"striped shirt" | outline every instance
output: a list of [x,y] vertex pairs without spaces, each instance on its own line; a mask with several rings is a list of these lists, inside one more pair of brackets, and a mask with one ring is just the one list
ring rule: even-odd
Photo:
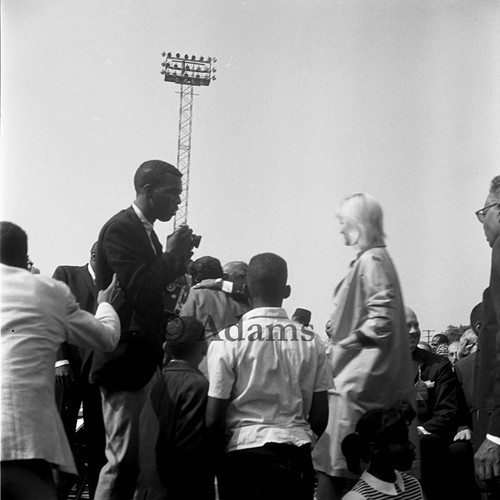
[[396,471],[396,480],[394,483],[383,481],[366,472],[363,473],[360,479],[352,489],[343,498],[343,500],[392,500],[396,499],[405,500],[423,500],[424,498],[420,484],[417,479],[407,474]]

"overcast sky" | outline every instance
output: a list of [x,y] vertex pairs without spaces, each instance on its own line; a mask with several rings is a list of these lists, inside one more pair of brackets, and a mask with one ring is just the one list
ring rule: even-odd
[[[292,295],[284,304],[291,315],[295,306],[312,309],[313,323],[321,333],[329,314],[332,292],[356,254],[344,245],[334,211],[341,200],[354,192],[367,191],[377,198],[384,208],[387,245],[397,267],[406,303],[415,309],[424,329],[442,330],[449,324],[466,324],[489,279],[490,250],[473,212],[483,206],[491,178],[500,172],[500,3],[495,1],[379,0],[276,1],[204,0],[193,1],[67,0],[2,0],[2,78],[1,101],[2,219],[17,223],[29,233],[29,255],[44,274],[51,275],[58,264],[82,265],[104,222],[134,200],[132,177],[140,162],[156,158],[176,163],[179,97],[177,85],[164,82],[160,74],[163,50],[217,58],[217,81],[196,91],[193,115],[189,224],[203,239],[196,256],[213,255],[222,261],[247,260],[256,253],[272,251],[287,259]],[[172,223],[155,224],[161,241],[172,231]]]

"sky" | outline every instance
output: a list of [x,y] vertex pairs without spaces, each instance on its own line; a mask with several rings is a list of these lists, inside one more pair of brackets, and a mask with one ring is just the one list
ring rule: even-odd
[[[1,219],[15,222],[28,232],[30,257],[43,274],[51,275],[57,265],[83,265],[103,223],[134,200],[133,173],[143,161],[157,158],[176,164],[179,111],[179,86],[164,82],[161,73],[162,51],[217,58],[217,81],[196,90],[193,115],[188,224],[203,238],[195,256],[212,255],[224,262],[249,259],[258,252],[276,252],[287,260],[292,296],[283,303],[290,315],[296,307],[311,309],[314,327],[321,333],[329,316],[333,290],[346,273],[356,251],[344,245],[335,213],[342,198],[359,191],[371,193],[383,206],[387,246],[398,271],[405,302],[416,311],[423,329],[442,331],[450,324],[468,324],[470,309],[481,300],[482,291],[488,284],[491,252],[474,212],[483,206],[491,179],[500,172],[500,2],[480,0],[303,0],[195,0],[187,1],[75,0],[2,0],[1,61]],[[173,223],[154,224],[161,241],[172,231]]]

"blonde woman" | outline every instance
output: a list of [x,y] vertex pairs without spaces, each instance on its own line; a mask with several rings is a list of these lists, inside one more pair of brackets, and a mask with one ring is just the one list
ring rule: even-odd
[[343,438],[354,431],[358,419],[368,410],[392,403],[400,399],[414,400],[413,378],[414,366],[410,357],[404,307],[397,273],[384,244],[383,215],[379,203],[367,194],[359,193],[342,200],[337,214],[345,244],[356,249],[358,253],[343,281],[336,287],[331,322],[332,348],[329,354],[336,388],[329,393],[330,416],[326,431],[320,438],[313,452],[314,465],[318,473],[318,500],[339,499],[348,487],[348,479],[357,479],[348,469],[340,447]]

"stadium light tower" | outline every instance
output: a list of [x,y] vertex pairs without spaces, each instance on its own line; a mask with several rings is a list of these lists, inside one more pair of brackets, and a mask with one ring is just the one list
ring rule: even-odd
[[162,52],[162,56],[166,59],[162,63],[162,73],[165,82],[172,82],[180,85],[180,103],[179,120],[177,166],[183,175],[182,180],[183,190],[179,207],[174,220],[174,229],[183,224],[187,223],[189,192],[189,181],[192,123],[193,99],[193,86],[208,86],[215,78],[216,69],[212,66],[216,62],[216,58],[208,58],[185,55],[183,58],[179,53],[175,54]]

